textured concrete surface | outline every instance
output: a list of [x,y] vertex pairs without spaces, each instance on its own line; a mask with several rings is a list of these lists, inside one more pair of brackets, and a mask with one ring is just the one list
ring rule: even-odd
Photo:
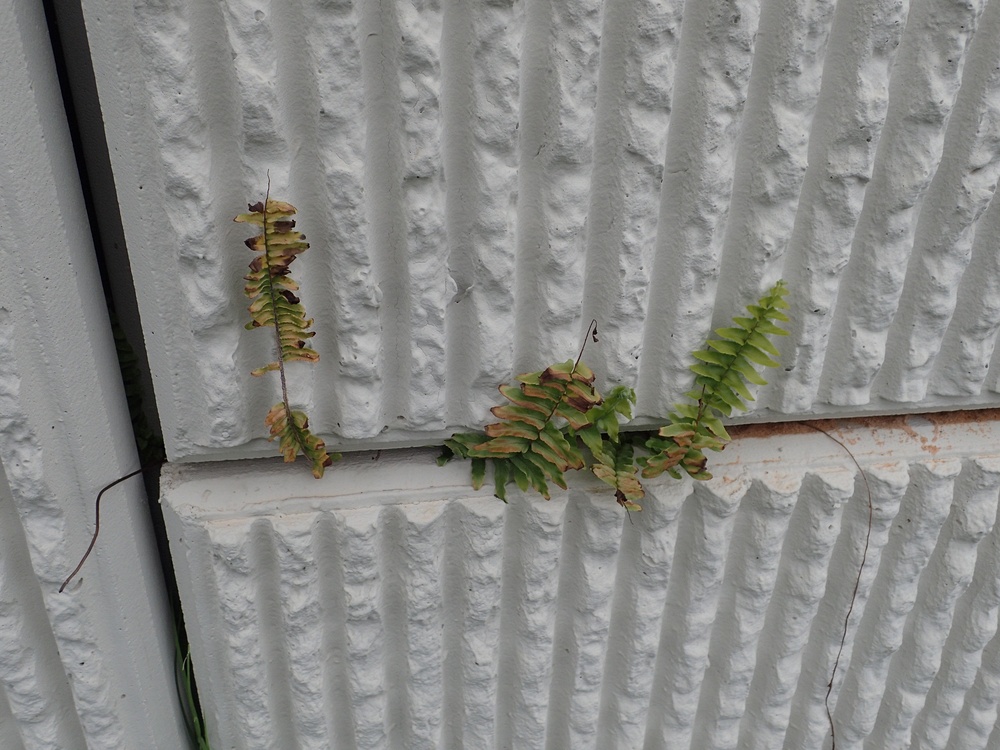
[[452,0],[264,4],[250,0],[204,3],[84,0],[126,231],[170,456],[174,460],[268,454],[262,417],[277,396],[275,379],[250,379],[249,370],[270,358],[268,336],[243,332],[244,233],[230,218],[262,195],[269,173],[273,193],[294,203],[313,248],[296,265],[306,307],[316,319],[318,366],[294,368],[291,391],[329,442],[346,448],[432,443],[450,430],[483,425],[500,381],[575,355],[591,317],[603,334],[586,356],[603,381],[636,386],[641,417],[655,421],[690,386],[689,352],[780,276],[792,289],[792,335],[782,343],[783,368],[761,392],[750,420],[955,409],[997,404],[997,375],[989,375],[1000,318],[997,209],[1000,6],[986,0],[907,3],[896,0],[736,0],[726,3],[560,0],[470,5]]
[[114,511],[105,516],[99,545],[79,578],[61,595],[57,589],[88,544],[93,527],[93,498],[100,487],[138,465],[87,216],[41,5],[33,0],[0,3],[0,67],[3,71],[0,140],[0,364],[0,746],[14,750],[116,750],[138,748],[177,750],[185,740],[173,683],[173,636],[158,557],[140,481],[133,480],[105,498]]
[[748,748],[800,750],[830,746],[825,697],[842,639],[845,643],[830,698],[838,748],[984,748],[996,746],[1000,526],[996,525],[1000,487],[1000,415],[993,411],[972,420],[901,418],[820,425],[850,449],[864,473],[831,438],[801,425],[744,428],[712,465],[713,481],[650,482],[643,512],[627,517],[604,486],[581,474],[549,501],[514,493],[509,506],[468,486],[467,464],[435,467],[431,450],[355,454],[320,481],[275,461],[174,465],[164,475],[164,506],[196,662],[215,743],[223,747],[378,748]]

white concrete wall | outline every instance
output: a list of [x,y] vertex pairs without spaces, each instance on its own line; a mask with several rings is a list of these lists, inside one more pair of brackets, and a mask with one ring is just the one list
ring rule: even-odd
[[1000,165],[1000,8],[996,1],[744,0],[729,2],[550,0],[485,4],[400,0],[387,3],[85,0],[84,6],[169,456],[175,460],[269,454],[262,417],[276,398],[276,379],[251,379],[248,372],[269,359],[269,336],[243,332],[246,228],[230,221],[248,202],[261,199],[269,172],[273,194],[294,202],[313,247],[296,265],[322,361],[292,372],[294,400],[308,407],[315,428],[337,446],[432,443],[454,428],[482,425],[501,381],[575,354],[591,316],[604,334],[586,357],[603,380],[637,386],[642,417],[658,417],[689,387],[689,352],[780,275],[791,284],[794,322],[782,352],[785,368],[761,394],[753,420],[779,420],[817,414],[899,413],[997,404],[994,343],[1000,319],[999,209],[992,204]]
[[[527,0],[523,2],[227,0],[82,0],[168,454],[174,462],[271,455],[262,420],[278,385],[247,373],[270,358],[267,334],[243,332],[246,229],[230,220],[271,181],[272,194],[294,202],[313,247],[295,266],[317,333],[320,364],[291,371],[294,400],[308,408],[315,429],[341,449],[433,443],[456,428],[481,426],[510,375],[572,357],[592,316],[602,331],[586,357],[603,382],[635,385],[642,418],[653,421],[689,386],[689,352],[777,277],[792,288],[792,334],[782,344],[784,366],[760,394],[752,421],[954,410],[999,404],[995,341],[1000,319],[1000,208],[994,198],[1000,167],[1000,0],[730,0]],[[303,469],[268,462],[172,467],[165,499],[198,675],[215,741],[231,747],[474,747],[821,748],[827,731],[822,705],[860,557],[867,496],[854,465],[820,434],[740,441],[709,485],[657,484],[633,526],[597,485],[581,482],[549,503],[517,497],[508,508],[469,489],[461,466],[437,470],[425,453],[354,455],[316,484]],[[848,435],[871,480],[875,514],[872,544],[833,693],[839,747],[996,747],[998,646],[996,422],[980,414],[967,425],[908,423]]]
[[830,746],[824,705],[865,543],[871,494],[871,539],[830,700],[840,748],[995,748],[998,744],[1000,525],[996,525],[1000,479],[1000,420],[980,421],[912,418],[825,427],[851,448],[867,478],[838,444],[805,426],[755,437],[748,429],[713,464],[713,481],[651,482],[642,512],[626,517],[605,485],[579,475],[549,502],[515,492],[508,506],[468,486],[467,464],[436,468],[432,450],[356,454],[320,481],[275,461],[173,466],[164,478],[164,502],[214,748],[595,748],[803,750]]
[[80,577],[61,595],[57,590],[89,542],[93,526],[93,501],[98,488],[138,465],[92,242],[42,9],[35,0],[1,0],[0,5],[0,275],[0,697],[0,747],[12,750],[178,750],[186,742],[174,689],[172,623],[141,482],[137,479],[106,496],[100,543]]

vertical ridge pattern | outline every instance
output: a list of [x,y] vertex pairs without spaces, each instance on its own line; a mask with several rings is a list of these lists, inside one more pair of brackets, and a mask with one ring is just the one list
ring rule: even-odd
[[[974,48],[966,41],[969,71],[964,75],[944,137],[944,155],[929,187],[915,230],[915,239],[899,309],[889,332],[886,364],[878,375],[883,395],[897,401],[914,401],[924,399],[931,370],[956,308],[959,283],[969,263],[979,219],[991,201],[1000,171],[1000,159],[990,157],[990,142],[999,138],[997,113],[991,102],[1000,91],[997,69],[1000,58],[987,32],[976,35]],[[983,12],[982,4],[968,6],[972,15],[957,20],[959,29],[976,29],[979,22],[989,28],[1000,21],[1000,9],[994,4],[988,16],[974,15]],[[943,59],[962,62],[963,57],[954,48],[944,52]],[[947,79],[948,89],[956,88],[960,81]]]
[[28,542],[15,506],[5,472],[0,468],[0,665],[0,745],[11,750],[26,750],[33,748],[86,745],[80,720],[68,708],[75,705],[59,657],[57,644],[49,626],[41,590],[33,575],[26,575],[32,568]]
[[[271,707],[269,703],[266,674],[260,665],[264,664],[255,603],[256,596],[254,570],[248,556],[252,523],[245,523],[214,534],[209,552],[218,604],[222,617],[217,626],[219,636],[225,644],[226,666],[228,673],[225,678],[231,693],[232,715],[226,718],[229,726],[220,725],[219,730],[236,733],[241,737],[243,748],[273,744]],[[231,585],[235,581],[245,585]]]
[[[180,412],[177,430],[202,446],[247,441],[252,428],[240,418],[238,405],[250,383],[238,376],[233,358],[239,337],[226,323],[239,321],[240,315],[226,283],[243,275],[244,259],[222,249],[235,234],[221,221],[226,212],[240,208],[245,197],[225,195],[223,185],[239,183],[238,145],[231,134],[241,132],[235,81],[222,12],[194,2],[182,8],[169,9],[149,4],[136,8],[137,43],[146,59],[155,60],[155,85],[149,86],[148,111],[163,147],[158,162],[158,174],[147,176],[160,184],[163,195],[161,210],[171,233],[165,249],[176,257],[167,274],[176,277],[176,294],[183,294],[191,347],[178,345],[176,354],[186,370],[197,369],[202,415],[194,420]],[[133,189],[146,190],[145,179],[139,178]],[[164,285],[156,295],[169,305]],[[253,185],[253,195],[260,193],[260,184]],[[174,116],[180,109],[186,113],[181,119]]]
[[808,159],[809,138],[823,75],[826,49],[835,2],[826,1],[803,3],[796,0],[773,0],[761,3],[761,16],[746,104],[745,125],[740,131],[740,142],[734,169],[733,195],[721,261],[720,296],[712,319],[715,327],[727,325],[730,318],[740,312],[740,301],[755,298],[765,283],[776,279],[792,230]]
[[539,0],[527,8],[521,71],[519,181],[514,362],[518,371],[532,370],[551,353],[559,360],[571,357],[579,329],[588,190],[593,154],[593,127],[601,33],[601,4],[593,0]]
[[[955,624],[944,647],[950,658],[944,660],[914,726],[912,747],[917,750],[927,747],[945,747],[951,729],[978,672],[986,645],[997,632],[997,612],[1000,600],[1000,528],[994,517],[989,539],[980,545],[972,585],[962,594],[955,616]],[[976,461],[978,468],[995,476],[999,467],[995,461]]]
[[497,660],[499,637],[501,578],[503,545],[501,508],[488,501],[478,500],[462,502],[463,514],[462,534],[468,554],[464,562],[466,603],[463,620],[458,623],[462,634],[456,643],[448,642],[462,666],[457,686],[462,692],[461,737],[471,746],[488,744],[492,739],[495,720],[493,710],[497,697],[496,675],[499,665]]
[[171,351],[153,363],[170,459],[253,456],[270,452],[261,416],[275,400],[276,378],[251,379],[248,371],[269,358],[270,337],[243,333],[244,233],[229,221],[247,199],[257,200],[269,171],[274,195],[292,201],[313,248],[298,267],[321,361],[292,371],[291,399],[309,408],[312,429],[336,449],[429,444],[457,429],[482,429],[502,381],[574,356],[590,318],[597,319],[601,341],[586,353],[601,382],[635,387],[640,418],[658,422],[691,383],[690,352],[782,275],[790,288],[791,335],[780,342],[782,368],[762,391],[749,420],[930,411],[1000,405],[995,343],[1000,324],[1000,270],[992,244],[1000,214],[990,208],[1000,172],[999,12],[995,0],[815,0],[730,0],[726,3],[571,0],[471,4],[447,0],[399,0],[221,4],[141,1],[129,18],[144,67],[124,72],[111,60],[97,65],[102,87],[134,91],[143,118],[109,110],[116,179],[143,192],[124,215],[146,333]]
[[605,661],[601,709],[598,718],[596,747],[640,747],[645,726],[653,681],[653,671],[648,666],[654,663],[659,642],[660,621],[664,608],[677,538],[677,520],[689,487],[683,485],[683,490],[671,492],[648,491],[646,506],[638,521],[624,528],[609,625],[607,654]]
[[802,673],[803,657],[807,648],[811,624],[815,618],[827,584],[828,567],[838,535],[842,509],[854,491],[854,476],[846,470],[820,474],[811,474],[804,477],[801,492],[805,495],[793,510],[783,547],[772,601],[769,605],[739,733],[740,746],[755,750],[766,750],[779,747],[788,727],[796,685]]
[[409,296],[410,326],[408,379],[394,388],[408,393],[406,410],[387,417],[417,428],[444,428],[447,424],[445,410],[445,392],[441,385],[446,381],[445,308],[451,296],[446,282],[447,255],[440,250],[447,247],[444,177],[439,143],[441,132],[439,47],[442,22],[440,3],[436,0],[402,0],[398,6],[398,20],[401,42],[399,53],[400,118],[402,125],[402,175],[404,216],[405,250],[396,260],[406,265],[410,272],[405,293]]
[[321,626],[320,647],[322,651],[323,689],[326,699],[324,703],[327,731],[330,737],[336,738],[335,747],[339,750],[355,750],[358,746],[356,740],[352,685],[350,680],[348,635],[346,626],[348,615],[344,568],[341,553],[343,535],[341,520],[323,512],[314,519],[314,545],[317,573],[318,597],[320,608]]
[[994,738],[1000,700],[1000,634],[996,634],[983,652],[982,665],[973,685],[966,695],[965,701],[956,723],[952,728],[946,750],[985,750],[989,745],[989,740]]
[[582,609],[581,602],[591,578],[583,568],[583,540],[586,534],[582,502],[567,502],[559,559],[559,573],[556,597],[559,603],[553,623],[553,642],[565,643],[566,647],[561,650],[553,649],[551,678],[545,726],[544,746],[549,750],[571,746],[572,727],[571,706],[573,699],[578,697],[574,689],[577,668],[580,658],[580,644],[576,633],[580,626],[578,614]]
[[[839,533],[827,571],[827,581],[845,580],[858,582],[856,604],[851,608],[851,590],[846,586],[827,586],[819,604],[802,661],[802,672],[792,700],[791,714],[797,720],[789,723],[782,747],[786,750],[815,746],[821,743],[829,731],[826,699],[831,681],[836,692],[844,682],[844,675],[853,657],[853,641],[874,577],[873,570],[878,569],[891,522],[898,510],[902,496],[907,488],[907,466],[881,467],[877,475],[869,469],[868,482],[874,485],[873,496],[871,541],[865,559],[866,565],[859,575],[868,525],[868,489],[862,477],[855,476],[854,494],[842,512]],[[831,710],[837,705],[831,701]]]
[[345,513],[341,551],[344,568],[345,599],[347,603],[347,618],[346,625],[348,648],[347,660],[354,717],[356,744],[360,747],[382,747],[387,745],[387,727],[388,700],[382,665],[388,660],[386,638],[383,627],[381,588],[379,584],[380,560],[377,535],[381,520],[377,508]]
[[[997,500],[1000,477],[974,464],[963,471],[964,486],[956,488],[955,494],[963,498],[962,505],[951,507],[951,514],[941,531],[925,575],[921,577],[917,598],[901,647],[893,657],[882,705],[874,730],[865,743],[872,748],[910,742],[912,723],[941,665],[944,642],[940,637],[941,632],[951,629],[955,607],[959,598],[971,582],[979,542],[987,534],[996,518]],[[922,697],[913,700],[914,693]]]
[[665,3],[638,0],[605,4],[594,125],[594,155],[587,221],[586,262],[582,305],[584,326],[592,319],[598,320],[603,344],[589,357],[595,373],[616,382],[635,383],[638,373],[638,362],[642,344],[642,329],[628,322],[645,318],[656,231],[660,186],[663,182],[665,149],[673,95],[673,85],[683,6],[682,0]]
[[722,5],[687,1],[679,49],[673,111],[667,143],[656,250],[651,276],[649,311],[645,323],[637,403],[640,413],[664,413],[678,396],[687,390],[693,377],[688,370],[690,352],[699,347],[710,330],[725,228],[731,196],[736,149],[750,77],[759,10],[757,3],[737,0]]
[[399,71],[402,38],[394,0],[361,3],[356,32],[359,40],[362,80],[364,84],[365,151],[363,164],[365,204],[370,230],[369,245],[373,261],[372,268],[379,328],[384,338],[380,351],[378,367],[383,376],[383,387],[379,395],[379,412],[384,427],[407,413],[409,378],[412,364],[410,346],[412,303],[409,293],[410,269],[407,259],[408,233],[406,223],[405,189],[403,183],[406,168],[402,116],[402,95]]
[[741,502],[727,561],[726,579],[709,649],[709,660],[712,666],[701,685],[700,702],[694,724],[693,746],[723,749],[737,747],[740,720],[744,713],[749,687],[755,671],[759,639],[776,580],[782,549],[781,541],[785,536],[793,505],[798,496],[800,476],[792,476],[790,482],[782,482],[783,477],[768,478],[769,484],[756,483]]
[[[296,731],[295,741],[298,747],[319,750],[323,745],[329,730],[324,700],[328,693],[324,660],[315,658],[310,652],[310,645],[329,638],[323,629],[324,620],[321,603],[326,592],[322,591],[319,580],[321,566],[319,550],[312,543],[323,533],[313,525],[317,518],[298,518],[273,530],[270,554],[274,555],[274,564],[280,572],[280,578],[272,590],[282,603],[284,617],[278,624],[283,630],[287,646],[281,655],[288,671],[289,695],[288,715]],[[340,646],[327,640],[328,645],[334,650]]]
[[668,587],[655,666],[644,746],[648,750],[690,745],[699,692],[708,663],[711,626],[716,614],[734,516],[746,487],[741,483],[734,483],[717,494],[697,484],[682,511],[673,565],[676,572]]
[[889,541],[883,550],[878,570],[885,573],[876,577],[870,595],[876,604],[866,609],[854,637],[867,645],[856,653],[852,651],[850,663],[844,666],[846,677],[837,691],[845,700],[837,699],[834,722],[850,728],[840,733],[844,742],[855,745],[872,731],[878,706],[872,702],[885,692],[892,657],[899,649],[903,634],[903,627],[911,613],[917,594],[917,583],[933,549],[936,533],[947,517],[953,482],[959,468],[952,463],[946,466],[921,467],[918,475],[911,477],[913,491],[904,496],[905,518],[895,524],[889,535]]
[[420,511],[407,514],[405,530],[405,563],[402,567],[406,600],[407,651],[410,680],[407,686],[412,713],[413,736],[406,747],[417,748],[440,748],[441,723],[443,712],[442,694],[439,688],[443,679],[441,655],[443,649],[442,636],[443,629],[441,579],[445,532],[444,503],[425,503]]
[[791,334],[781,348],[786,374],[773,407],[782,412],[809,410],[817,399],[832,320],[838,308],[839,283],[850,256],[850,250],[872,170],[888,103],[888,77],[905,21],[906,5],[892,0],[850,0],[836,5],[828,44],[832,51],[824,66],[823,81],[809,145],[809,163],[791,237],[783,273],[789,284],[798,314],[792,318]]
[[441,154],[447,190],[445,201],[448,241],[447,285],[452,295],[446,302],[447,375],[446,379],[448,423],[471,424],[485,420],[496,396],[496,385],[512,371],[514,332],[509,324],[514,306],[514,288],[510,282],[515,270],[514,250],[506,240],[514,227],[518,187],[518,66],[525,19],[523,5],[483,5],[474,14],[462,0],[446,0],[443,4],[441,63],[442,139],[450,145]]
[[[563,533],[564,547],[559,561],[561,605],[554,630],[554,641],[570,643],[565,661],[556,649],[553,661],[553,676],[548,702],[546,745],[552,748],[585,746],[594,740],[599,715],[607,631],[613,594],[614,579],[603,571],[615,569],[623,520],[618,508],[582,493],[569,502],[565,524],[568,528],[572,519],[578,527],[574,534]],[[564,674],[559,674],[555,669],[564,661]]]
[[[316,395],[317,402],[330,401],[332,423],[347,437],[361,437],[381,430],[383,423],[376,393],[382,392],[384,373],[379,361],[384,337],[379,320],[380,298],[365,191],[366,133],[358,124],[365,121],[365,95],[360,47],[367,41],[359,32],[360,10],[356,3],[317,4],[297,32],[303,35],[315,76],[318,101],[311,103],[317,112],[316,143],[299,144],[303,171],[301,187],[317,193],[293,197],[302,202],[301,225],[321,227],[317,240],[329,243],[313,247],[327,257],[323,285],[329,285],[328,300],[305,298],[321,329],[324,323],[324,301],[329,305],[328,329],[314,343],[321,355],[318,378],[331,371],[338,376],[326,381],[334,384]],[[316,206],[317,215],[305,215],[309,205]],[[313,414],[313,419],[322,419],[322,412]],[[320,171],[314,178],[311,170]]]
[[[812,432],[735,440],[714,466],[709,483],[650,481],[642,512],[625,516],[605,484],[579,474],[549,502],[511,490],[509,506],[467,487],[467,467],[422,466],[423,455],[391,461],[346,458],[335,483],[297,476],[276,463],[217,478],[220,466],[176,469],[182,481],[167,476],[165,506],[185,605],[192,613],[196,667],[207,679],[206,709],[220,746],[239,748],[525,747],[532,748],[818,749],[828,743],[827,685],[839,747],[988,747],[997,717],[998,511],[1000,456],[974,448],[1000,444],[1000,423],[914,425],[895,427],[843,426],[830,433],[849,447],[865,473],[827,436]],[[863,570],[859,570],[868,532],[869,492],[873,523]],[[902,445],[911,446],[887,456],[884,444]]]
[[[870,184],[860,216],[845,277],[846,298],[838,308],[830,334],[829,355],[824,375],[832,404],[855,404],[868,402],[871,383],[884,361],[886,336],[897,310],[911,253],[918,254],[913,241],[927,189],[941,159],[946,126],[960,86],[965,49],[982,7],[979,3],[916,3],[910,16],[890,6],[876,22],[886,30],[887,45],[873,49],[872,67],[862,75],[873,89],[888,88],[887,106],[875,108],[884,121],[870,137],[877,144]],[[919,238],[933,247],[936,243],[933,228],[924,226]],[[901,34],[903,23],[910,33]]]
[[257,616],[260,661],[255,666],[257,675],[263,677],[261,692],[268,706],[268,733],[270,742],[276,746],[296,750],[301,747],[296,731],[309,723],[302,709],[307,709],[309,701],[298,695],[293,702],[292,695],[296,680],[290,669],[288,651],[294,644],[297,630],[294,626],[296,602],[283,597],[282,580],[288,581],[288,575],[281,570],[283,566],[275,548],[274,530],[267,520],[261,519],[253,523],[249,531],[248,546],[248,558],[255,585],[254,597]]
[[[327,40],[337,38],[336,32],[305,11],[299,0],[288,2],[273,2],[269,13],[276,49],[276,71],[273,78],[290,147],[289,159],[288,196],[299,211],[297,226],[306,236],[312,247],[328,249],[334,246],[330,216],[324,211],[330,197],[326,195],[325,172],[327,161],[320,145],[320,122],[322,114],[313,103],[319,100],[320,81],[323,64],[307,34],[303,44],[298,41],[299,29],[318,27],[330,32]],[[330,278],[332,261],[328,252],[301,255],[296,266],[303,298],[310,300],[309,315],[316,319],[334,321],[337,334],[334,340],[325,342],[324,352],[316,366],[315,380],[295,376],[293,394],[298,403],[307,404],[310,415],[327,422],[336,423],[341,412],[338,361],[342,356],[339,340],[342,330],[332,294],[327,294],[327,284],[316,281]],[[334,382],[333,397],[315,397],[315,382]]]
[[500,630],[508,637],[502,638],[499,650],[498,679],[503,691],[498,693],[495,742],[500,746],[544,747],[546,708],[552,672],[551,652],[556,611],[557,577],[550,573],[558,568],[562,520],[566,510],[566,501],[554,501],[539,507],[521,498],[517,506],[512,502],[510,516],[505,525],[504,566],[502,580]]

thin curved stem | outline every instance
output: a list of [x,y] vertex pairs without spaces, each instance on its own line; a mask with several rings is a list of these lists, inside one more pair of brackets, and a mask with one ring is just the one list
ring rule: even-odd
[[100,504],[103,494],[110,489],[123,482],[137,475],[161,466],[165,461],[159,460],[153,463],[148,464],[115,480],[101,489],[98,494],[95,503],[95,529],[91,540],[84,554],[76,566],[59,588],[57,592],[62,593],[70,582],[76,577],[96,545],[100,529]]

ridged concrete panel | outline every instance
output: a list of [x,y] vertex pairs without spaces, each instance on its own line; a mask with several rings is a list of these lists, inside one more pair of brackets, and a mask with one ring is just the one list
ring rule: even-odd
[[32,586],[34,577],[28,549],[5,476],[0,474],[0,625],[0,668],[4,677],[0,681],[0,746],[17,750],[86,744],[80,722],[72,710],[73,701],[38,586]]
[[105,517],[99,544],[79,577],[60,593],[60,584],[88,546],[93,529],[94,496],[101,486],[136,467],[137,458],[90,227],[43,8],[36,0],[0,2],[0,61],[4,93],[0,108],[0,320],[0,746],[5,750],[177,750],[186,742],[181,710],[175,698],[172,621],[141,481],[133,478],[105,498],[118,507]]
[[248,372],[271,358],[267,333],[243,331],[247,228],[230,220],[266,190],[295,204],[313,248],[294,266],[317,333],[318,366],[292,368],[292,400],[308,408],[315,429],[341,448],[432,443],[454,429],[483,426],[501,381],[575,355],[591,317],[598,320],[602,338],[586,355],[603,382],[631,384],[639,390],[639,416],[654,422],[690,387],[690,351],[780,276],[790,282],[793,323],[782,348],[783,370],[772,375],[749,419],[772,421],[819,415],[936,411],[998,404],[994,344],[1000,321],[1000,209],[994,202],[1000,160],[1000,1],[738,0],[728,2],[549,0],[470,4],[451,0],[215,2],[84,0],[140,307],[171,459],[267,453],[262,417],[277,397],[276,378],[251,379]]
[[995,412],[964,418],[882,418],[869,422],[821,424],[850,450],[864,471],[829,437],[804,426],[739,428],[736,440],[713,462],[713,481],[651,482],[642,513],[625,515],[604,485],[580,475],[550,501],[514,493],[509,505],[468,487],[467,465],[434,466],[431,450],[356,454],[320,481],[275,461],[170,466],[164,477],[164,508],[213,746],[241,748],[635,748],[803,750],[828,746],[827,684],[838,748],[986,748],[997,746],[1000,526],[996,523],[1000,488],[1000,422]]

